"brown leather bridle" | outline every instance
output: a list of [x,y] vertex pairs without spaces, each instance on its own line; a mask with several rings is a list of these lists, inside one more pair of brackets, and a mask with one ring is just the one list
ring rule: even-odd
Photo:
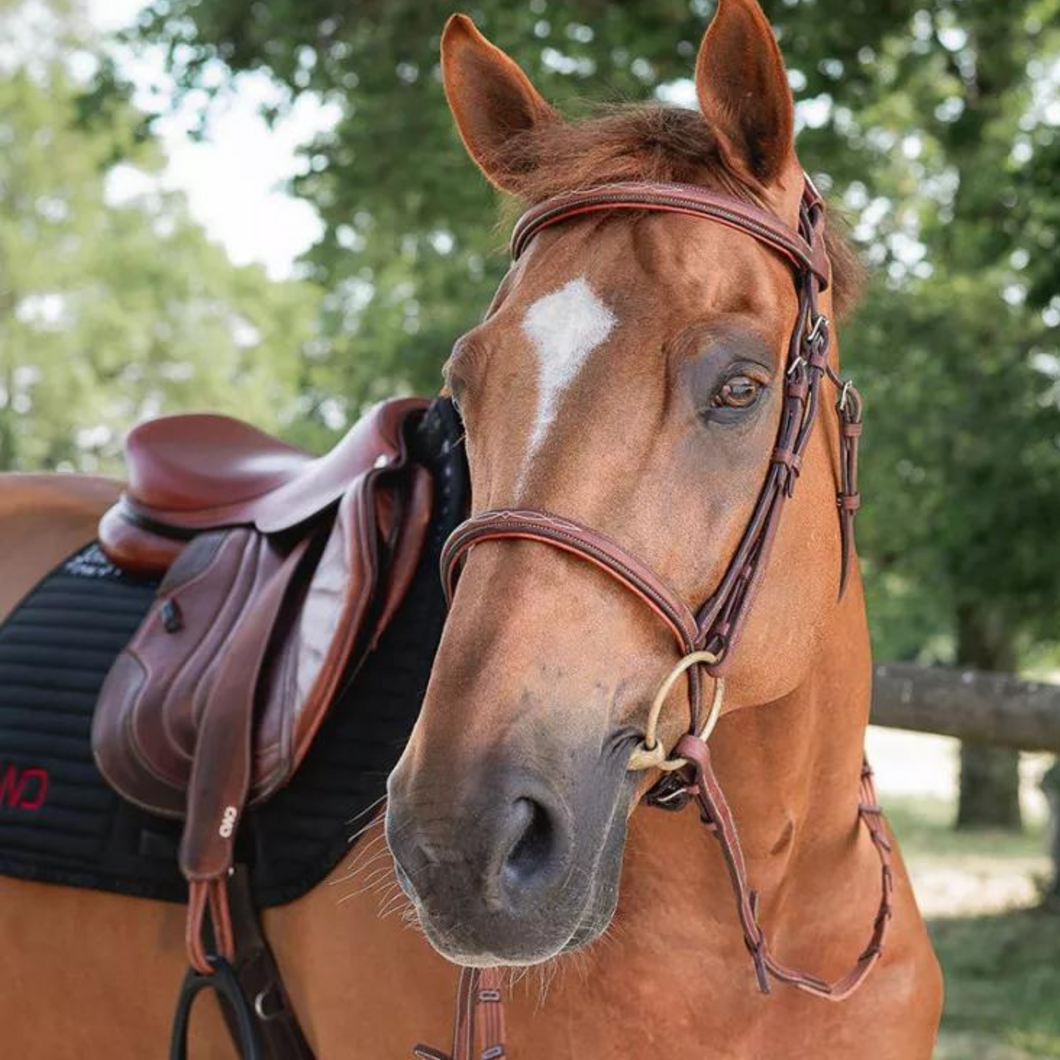
[[[868,945],[847,974],[832,983],[787,967],[772,957],[758,919],[758,894],[750,887],[734,818],[715,774],[706,740],[720,710],[721,681],[763,573],[785,503],[793,493],[818,411],[822,383],[827,378],[840,393],[836,405],[840,431],[840,486],[837,497],[842,549],[840,595],[845,588],[853,560],[854,518],[860,503],[857,482],[857,446],[862,427],[862,403],[856,389],[829,365],[830,322],[818,307],[818,295],[829,286],[829,267],[824,238],[824,204],[811,181],[806,177],[797,231],[759,207],[689,185],[639,182],[620,183],[554,197],[528,210],[515,226],[510,247],[516,260],[542,229],[592,213],[622,209],[676,213],[707,219],[746,233],[784,257],[792,268],[798,305],[797,319],[788,343],[780,421],[765,480],[745,530],[720,581],[707,601],[695,611],[667,580],[617,542],[589,526],[540,510],[494,509],[471,517],[452,532],[440,559],[447,598],[451,601],[462,560],[471,548],[487,541],[518,539],[540,542],[588,561],[646,604],[673,634],[682,657],[655,700],[646,737],[631,755],[630,769],[660,767],[668,772],[645,796],[648,804],[676,810],[695,800],[704,823],[719,842],[734,891],[739,919],[761,991],[768,994],[770,977],[836,1002],[855,992],[878,961],[892,911],[890,851],[868,765],[862,771],[859,811],[881,860],[881,898]],[[476,1036],[490,1059],[505,1056],[495,972],[465,971],[462,977],[460,1017],[452,1055],[455,1060],[473,1057]],[[657,711],[676,676],[688,672],[691,726],[668,756],[654,735]],[[701,715],[701,668],[716,680],[714,703],[705,725]],[[421,1048],[420,1057],[443,1057],[441,1053]],[[488,990],[480,987],[483,973],[489,981]]]

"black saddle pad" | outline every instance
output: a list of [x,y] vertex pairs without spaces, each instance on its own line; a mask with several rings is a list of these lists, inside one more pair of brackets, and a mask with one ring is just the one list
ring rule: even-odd
[[[187,890],[175,863],[181,823],[152,816],[117,797],[97,771],[90,750],[90,727],[96,697],[113,659],[133,635],[153,597],[157,584],[119,572],[93,543],[46,576],[0,627],[0,875],[184,902]],[[420,708],[445,616],[437,563],[444,540],[465,514],[468,489],[460,426],[449,401],[439,400],[430,407],[412,440],[414,456],[433,472],[436,501],[429,538],[408,596],[376,648],[334,704],[303,763],[288,786],[263,805],[249,810],[240,829],[239,860],[249,866],[255,900],[266,907],[294,900],[323,880],[350,849],[351,836],[368,820],[367,812],[385,792],[385,780],[400,754]]]

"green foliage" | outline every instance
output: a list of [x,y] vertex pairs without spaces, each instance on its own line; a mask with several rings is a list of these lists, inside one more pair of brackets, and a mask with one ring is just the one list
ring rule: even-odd
[[[439,367],[455,337],[478,319],[503,272],[505,235],[496,226],[496,197],[465,157],[446,107],[437,68],[440,32],[453,5],[432,0],[388,0],[349,5],[333,2],[256,4],[242,0],[166,0],[142,21],[141,35],[168,47],[173,71],[186,87],[214,85],[218,59],[235,71],[266,68],[295,92],[312,90],[343,105],[343,121],[307,149],[308,171],[294,182],[294,190],[312,201],[325,221],[325,236],[310,254],[314,277],[329,291],[324,330],[331,347],[310,379],[318,395],[338,395],[355,409],[367,399],[402,389],[429,390],[437,386]],[[585,97],[609,100],[645,98],[662,82],[689,76],[709,8],[698,0],[641,0],[620,4],[579,0],[559,5],[543,1],[480,0],[469,11],[491,38],[517,56],[542,91],[574,114],[586,110]],[[854,28],[870,45],[901,19],[901,6],[827,1],[815,13],[771,5],[786,18],[785,33],[806,71],[801,75],[811,91],[821,91],[836,80],[819,70],[818,60],[832,46],[851,51]],[[822,39],[818,19],[831,28]]]
[[[865,476],[872,489],[862,537],[874,603],[898,586],[922,613],[935,611],[956,637],[958,614],[1030,637],[1054,637],[1059,587],[1056,565],[1046,559],[1060,519],[1060,420],[1056,384],[1057,325],[1060,315],[1048,305],[1060,287],[1056,262],[1042,259],[1056,237],[1056,154],[1045,164],[1060,117],[1048,111],[1045,72],[1060,51],[1060,4],[1038,1],[1003,5],[934,3],[915,15],[904,34],[894,35],[875,59],[876,77],[851,125],[848,141],[861,157],[862,176],[845,185],[845,200],[862,211],[858,230],[881,276],[858,318],[844,336],[846,351],[863,381],[870,410]],[[907,654],[912,645],[901,613],[893,623],[876,624],[885,644]],[[972,658],[956,644],[963,661],[989,665],[989,660]]]
[[[1060,362],[1056,353],[1060,313],[1060,201],[1056,194],[1060,164],[1055,63],[1060,52],[1060,0],[766,0],[766,9],[778,30],[798,97],[810,101],[800,139],[801,156],[852,216],[856,240],[878,276],[861,313],[843,332],[845,359],[868,398],[862,541],[879,650],[890,656],[970,657],[957,628],[979,632],[972,640],[1055,639],[1060,572],[1054,552],[1060,517]],[[139,37],[167,47],[173,71],[186,87],[216,85],[218,63],[233,71],[266,68],[294,94],[311,90],[342,105],[342,120],[308,148],[306,170],[294,187],[320,210],[326,234],[308,256],[314,277],[326,290],[321,339],[303,377],[304,435],[320,438],[367,399],[397,390],[430,391],[453,338],[477,319],[506,264],[491,192],[466,160],[445,107],[437,68],[438,36],[452,5],[428,0],[275,0],[162,0],[140,20]],[[708,0],[477,0],[468,12],[524,65],[545,94],[576,114],[584,99],[644,98],[691,72],[697,43],[713,6]]]
[[315,324],[315,295],[306,285],[271,283],[259,268],[236,268],[187,216],[182,197],[152,190],[118,206],[107,200],[107,176],[116,161],[152,171],[161,159],[146,133],[145,120],[121,95],[110,70],[87,92],[58,59],[39,61],[0,74],[0,469],[114,468],[120,433],[143,416],[196,407],[239,413],[268,428],[292,412],[301,368],[299,355]]
[[903,857],[923,898],[958,914],[929,920],[929,930],[945,977],[945,1006],[936,1060],[1031,1060],[1035,1058],[1060,1058],[1060,1012],[1055,1003],[1060,984],[1060,965],[1056,961],[1056,942],[1060,934],[1060,914],[1043,909],[1011,909],[984,916],[979,910],[1023,890],[1022,880],[1044,881],[1050,870],[1045,847],[1045,820],[1033,815],[1025,831],[1017,833],[1000,830],[952,831],[953,800],[920,795],[897,797],[884,795],[888,824],[901,843]]

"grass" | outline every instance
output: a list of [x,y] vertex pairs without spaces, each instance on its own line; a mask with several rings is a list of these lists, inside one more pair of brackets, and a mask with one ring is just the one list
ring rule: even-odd
[[1028,821],[1023,831],[1019,833],[991,829],[977,830],[956,830],[951,826],[956,812],[953,803],[948,799],[924,797],[910,798],[892,797],[884,800],[888,820],[899,839],[905,859],[913,864],[958,862],[983,857],[997,863],[1002,872],[1008,870],[1007,861],[1027,859],[1041,860],[1046,850],[1045,821],[1038,819]]
[[[936,1060],[1060,1060],[1060,911],[1048,912],[1040,908],[1005,908],[984,915],[946,905],[945,915],[931,915],[928,925],[946,978],[946,1002]],[[1044,822],[1032,821],[1021,835],[994,831],[953,831],[953,806],[947,799],[885,799],[890,820],[915,880],[930,878],[937,902],[939,881],[952,877],[957,895],[994,890],[1003,893],[1014,880],[1025,894],[1027,876],[1045,878],[1048,867]]]
[[1038,910],[1017,910],[989,916],[936,920],[929,927],[945,973],[947,996],[943,1022],[944,1040],[939,1055],[947,1060],[983,1060],[991,1049],[998,1058],[1060,1058],[1060,914]]

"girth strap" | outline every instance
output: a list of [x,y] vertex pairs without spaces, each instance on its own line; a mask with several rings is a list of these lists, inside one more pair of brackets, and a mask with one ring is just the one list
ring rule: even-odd
[[226,907],[231,909],[230,931],[231,961],[219,955],[204,956],[206,971],[189,968],[182,985],[173,1021],[170,1044],[169,1060],[187,1060],[190,1016],[195,997],[210,989],[217,994],[226,1024],[241,1060],[313,1060],[314,1055],[303,1033],[285,988],[275,957],[264,936],[251,893],[246,869],[238,865],[227,877]]

